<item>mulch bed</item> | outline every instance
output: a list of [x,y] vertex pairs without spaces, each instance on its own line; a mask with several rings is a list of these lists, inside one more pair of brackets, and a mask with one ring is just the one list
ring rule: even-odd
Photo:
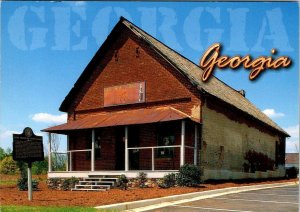
[[172,195],[188,193],[222,188],[239,186],[274,183],[291,182],[296,182],[295,178],[294,180],[273,180],[254,182],[247,182],[243,181],[237,182],[214,182],[206,183],[197,188],[178,187],[166,189],[156,188],[139,188],[127,190],[113,189],[105,192],[79,191],[65,191],[51,190],[47,188],[45,181],[40,182],[39,187],[39,191],[33,191],[33,201],[28,201],[27,191],[19,191],[16,186],[4,185],[6,186],[0,186],[0,201],[1,205],[17,205],[40,206],[95,206],[139,200],[162,197]]

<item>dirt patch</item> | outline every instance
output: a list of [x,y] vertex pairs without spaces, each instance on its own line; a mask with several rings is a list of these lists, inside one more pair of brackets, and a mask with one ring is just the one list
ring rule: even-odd
[[203,184],[201,187],[195,188],[178,187],[166,189],[156,188],[133,189],[125,191],[124,190],[114,189],[105,192],[67,191],[61,191],[48,189],[46,185],[45,181],[40,182],[39,191],[33,192],[33,201],[29,202],[27,198],[27,191],[19,191],[16,186],[0,186],[1,205],[19,205],[42,206],[96,206],[117,203],[161,197],[172,195],[208,190],[238,186],[261,184],[289,182],[295,182],[295,180],[278,180],[274,181],[253,182],[249,183],[243,182],[233,183],[235,182],[220,183],[212,182],[214,183]]

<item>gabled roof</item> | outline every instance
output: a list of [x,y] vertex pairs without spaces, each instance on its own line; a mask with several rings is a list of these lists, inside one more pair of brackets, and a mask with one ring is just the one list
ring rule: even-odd
[[145,42],[163,58],[189,79],[190,82],[197,87],[200,92],[208,94],[215,97],[254,118],[264,124],[287,136],[289,136],[286,132],[256,107],[246,98],[238,92],[217,78],[212,76],[208,82],[203,82],[201,79],[203,71],[200,67],[150,35],[129,21],[122,17],[112,31],[79,78],[61,105],[59,110],[66,112],[76,93],[84,82],[86,77],[90,75],[96,65],[96,63],[101,57],[106,48],[109,48],[109,44],[117,35],[121,27],[125,27],[128,29]]

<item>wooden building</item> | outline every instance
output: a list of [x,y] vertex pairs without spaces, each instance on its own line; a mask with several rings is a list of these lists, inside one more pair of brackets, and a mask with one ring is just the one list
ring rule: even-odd
[[[68,114],[68,119],[67,123],[42,130],[51,133],[67,134],[67,147],[68,163],[66,172],[58,172],[49,167],[49,177],[84,177],[91,173],[111,175],[125,174],[129,177],[135,177],[137,172],[142,171],[147,172],[149,177],[160,177],[169,172],[176,172],[180,166],[186,163],[195,164],[203,168],[203,179],[226,179],[256,177],[278,177],[284,175],[285,148],[285,138],[289,135],[281,128],[258,109],[245,97],[245,92],[235,90],[218,79],[213,77],[206,83],[201,81],[202,70],[195,64],[175,51],[154,38],[132,23],[121,17],[119,21],[95,55],[89,63],[62,103],[59,110]],[[245,170],[246,154],[250,151],[263,154],[274,162],[273,166],[264,170]]]

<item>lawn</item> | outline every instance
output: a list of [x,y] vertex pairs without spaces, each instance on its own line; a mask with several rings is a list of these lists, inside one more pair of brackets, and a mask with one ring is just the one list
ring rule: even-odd
[[82,207],[54,207],[36,206],[17,206],[14,205],[10,206],[0,206],[0,211],[3,212],[12,212],[16,211],[29,212],[33,211],[38,212],[54,212],[58,211],[63,212],[75,211],[76,212],[89,212],[96,211],[98,210],[94,208]]
[[[9,186],[16,185],[17,181],[19,177],[19,175],[10,175],[0,174],[0,186],[6,186],[4,185]],[[34,174],[33,179],[37,179],[38,181],[42,182],[46,181],[47,177],[46,175],[35,175]]]

